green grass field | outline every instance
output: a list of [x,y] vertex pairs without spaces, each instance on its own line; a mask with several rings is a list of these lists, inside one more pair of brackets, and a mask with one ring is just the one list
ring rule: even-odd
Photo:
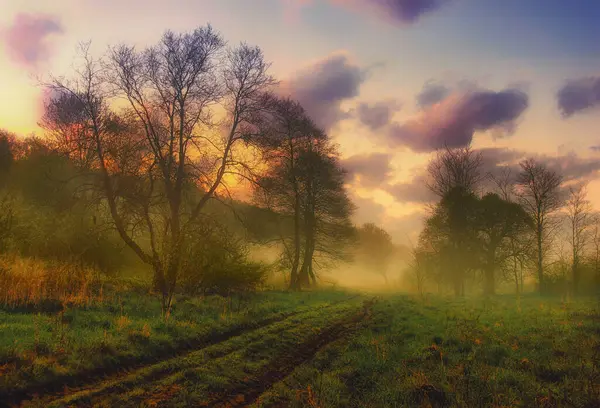
[[38,313],[28,310],[0,310],[0,400],[9,406],[56,407],[78,406],[119,407],[191,406],[318,407],[600,407],[600,309],[596,300],[566,301],[529,296],[517,301],[513,296],[457,300],[432,298],[424,300],[402,295],[380,295],[317,291],[305,293],[262,292],[241,300],[216,297],[179,299],[169,322],[161,320],[158,299],[132,291],[117,302],[74,308],[59,312]]

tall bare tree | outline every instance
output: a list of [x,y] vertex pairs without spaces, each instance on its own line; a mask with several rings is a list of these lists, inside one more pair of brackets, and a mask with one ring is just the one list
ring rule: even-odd
[[444,196],[457,186],[467,191],[475,192],[483,180],[485,175],[482,172],[482,156],[480,152],[476,152],[469,146],[461,148],[456,148],[452,149],[447,147],[443,150],[439,150],[435,158],[429,163],[428,168],[429,179],[427,183],[428,188],[434,193],[440,197]]
[[597,292],[600,288],[600,218],[598,214],[594,214],[593,221],[594,219],[594,224],[592,228],[591,238],[592,250],[590,256],[594,271],[594,278]]
[[584,186],[574,187],[569,187],[569,196],[566,203],[568,220],[569,222],[570,241],[572,253],[572,274],[573,290],[574,294],[578,294],[580,282],[581,261],[584,256],[591,239],[591,228],[594,223],[591,204],[587,198],[587,192],[585,184]]
[[[120,237],[142,260],[153,268],[156,287],[161,291],[163,311],[168,318],[178,277],[184,263],[182,257],[208,202],[227,192],[226,179],[227,174],[245,174],[248,169],[243,149],[238,147],[256,114],[264,108],[265,91],[274,83],[260,49],[243,43],[235,47],[227,47],[221,35],[209,25],[188,33],[178,34],[167,31],[158,44],[141,51],[132,46],[122,45],[113,47],[107,60],[94,59],[85,45],[82,50],[83,64],[70,79],[55,78],[46,85],[58,98],[52,98],[45,123],[55,136],[56,143],[71,152],[74,146],[85,151],[79,156],[89,158],[86,163],[99,175],[101,192]],[[66,131],[79,130],[77,137],[56,137],[57,133],[65,135],[56,124],[62,120],[67,120]],[[116,100],[125,102],[126,108],[118,115],[114,109]]]
[[524,160],[520,163],[521,170],[517,177],[517,195],[520,203],[533,219],[533,230],[536,242],[536,264],[540,293],[545,293],[544,278],[544,270],[545,252],[552,239],[552,234],[558,225],[557,218],[552,216],[563,206],[560,189],[562,182],[562,177],[542,164],[531,158]]

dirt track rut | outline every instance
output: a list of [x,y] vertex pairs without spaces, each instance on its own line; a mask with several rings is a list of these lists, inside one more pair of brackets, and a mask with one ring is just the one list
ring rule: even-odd
[[[139,364],[126,370],[122,370],[107,376],[96,375],[92,374],[69,382],[68,385],[75,385],[70,388],[65,384],[53,384],[42,389],[40,387],[30,388],[8,396],[4,400],[7,406],[16,407],[24,405],[31,400],[37,401],[36,406],[44,406],[71,396],[82,393],[88,393],[92,398],[97,395],[105,395],[118,388],[124,379],[138,375],[142,371],[161,366],[170,361],[183,358],[186,356],[226,342],[240,336],[250,334],[259,330],[302,314],[308,312],[303,310],[284,313],[261,321],[255,324],[250,328],[235,328],[198,344],[196,348],[190,350],[189,348],[162,361],[156,361],[143,365]],[[342,322],[324,330],[319,337],[328,336],[338,336],[348,329],[339,331],[348,324],[348,322]],[[145,375],[149,381],[155,381],[172,373],[167,367],[163,371],[159,368],[151,372],[151,375]],[[219,358],[236,351],[240,347],[235,347],[223,352],[211,353],[210,358]],[[349,298],[333,302],[321,308],[330,308],[337,305],[348,302],[359,296],[353,296]],[[255,394],[251,388],[246,386],[249,396]],[[278,377],[274,371],[265,375],[272,375],[274,379]],[[277,367],[284,367],[283,362],[278,362]],[[227,399],[224,395],[223,402]],[[331,339],[326,344],[335,339]]]
[[361,324],[368,320],[374,300],[365,301],[363,310],[326,328],[313,338],[299,345],[280,358],[276,359],[260,373],[238,387],[202,406],[213,408],[224,408],[243,407],[251,405],[264,393],[291,374],[296,367],[312,359],[319,350],[336,341],[349,336],[361,328]]

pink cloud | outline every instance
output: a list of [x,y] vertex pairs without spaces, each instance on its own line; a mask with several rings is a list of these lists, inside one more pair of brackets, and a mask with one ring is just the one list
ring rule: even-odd
[[21,14],[16,15],[12,23],[3,33],[2,38],[9,56],[15,63],[28,67],[36,67],[42,62],[48,60],[51,55],[51,48],[48,42],[48,38],[54,35],[63,33],[63,28],[59,20],[52,16],[37,14]]
[[396,124],[391,127],[389,137],[393,143],[407,146],[414,151],[424,152],[431,151],[447,146],[451,148],[465,146],[471,143],[475,132],[493,130],[510,134],[516,127],[515,121],[519,119],[529,106],[529,99],[527,94],[517,89],[507,89],[499,92],[487,90],[475,90],[464,92],[454,92],[441,101],[430,106],[426,109],[415,119],[402,124]]
[[345,52],[336,52],[300,70],[287,80],[281,83],[280,92],[283,96],[290,96],[301,103],[313,120],[321,127],[327,130],[340,121],[349,117],[351,113],[341,110],[340,106],[343,101],[353,99],[359,95],[360,87],[366,79],[366,71],[354,63]]
[[[415,23],[419,18],[428,13],[432,12],[453,0],[327,0],[332,4],[352,10],[360,12],[367,11],[385,20],[395,23]],[[314,0],[283,0],[289,4],[293,3],[296,10],[300,7],[314,3]]]

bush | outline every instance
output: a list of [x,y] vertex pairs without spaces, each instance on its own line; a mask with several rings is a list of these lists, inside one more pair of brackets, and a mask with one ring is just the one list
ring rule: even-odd
[[186,265],[183,271],[181,280],[183,291],[189,294],[217,294],[225,296],[235,292],[245,292],[257,290],[266,280],[268,269],[264,264],[249,261],[247,248],[242,241],[238,239],[225,228],[218,225],[212,225],[209,231],[197,232],[188,254]]

